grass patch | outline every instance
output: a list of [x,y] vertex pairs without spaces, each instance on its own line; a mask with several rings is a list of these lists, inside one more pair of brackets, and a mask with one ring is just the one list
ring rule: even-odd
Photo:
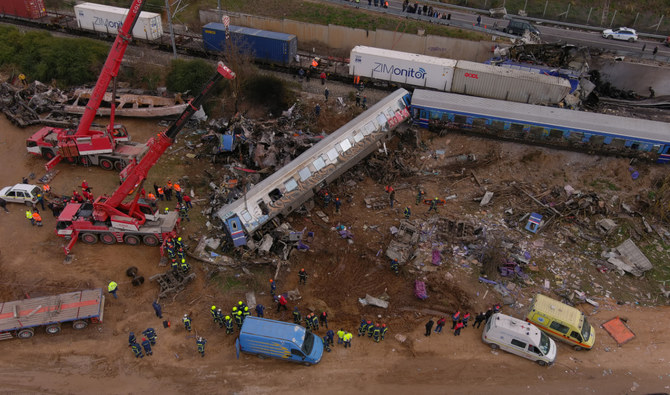
[[603,190],[608,189],[606,190],[616,191],[620,190],[620,188],[616,186],[617,185],[608,180],[600,179],[594,179],[589,185],[595,189],[598,190]]

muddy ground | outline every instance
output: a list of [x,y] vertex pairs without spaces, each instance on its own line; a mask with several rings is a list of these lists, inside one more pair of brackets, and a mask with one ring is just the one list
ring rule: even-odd
[[[60,335],[50,336],[40,331],[31,339],[1,341],[3,368],[0,385],[7,393],[137,393],[146,392],[263,393],[318,392],[331,393],[398,393],[412,391],[447,393],[593,393],[610,394],[666,392],[670,389],[667,299],[660,295],[653,279],[598,272],[591,260],[603,246],[613,247],[619,239],[605,238],[600,242],[571,242],[567,236],[577,225],[561,222],[534,236],[520,226],[508,229],[501,225],[504,211],[512,207],[516,216],[540,209],[513,186],[518,184],[535,194],[568,184],[577,189],[596,192],[608,198],[616,195],[630,203],[650,189],[653,181],[668,171],[664,167],[642,164],[636,166],[641,178],[631,180],[628,159],[593,156],[450,134],[440,137],[419,131],[426,148],[415,148],[396,137],[387,147],[405,152],[419,172],[391,180],[397,189],[397,207],[374,211],[365,207],[365,196],[386,196],[381,183],[362,164],[343,177],[343,181],[330,186],[333,195],[345,197],[341,215],[335,215],[333,206],[324,209],[332,221],[326,224],[315,215],[288,217],[291,227],[316,233],[309,252],[293,252],[276,276],[280,292],[298,288],[303,299],[289,304],[289,312],[276,313],[269,295],[268,279],[274,276],[276,267],[268,263],[246,266],[248,272],[232,268],[210,277],[202,263],[191,261],[198,278],[183,293],[160,300],[171,327],[165,329],[150,307],[159,290],[151,281],[134,288],[125,274],[126,267],[135,266],[147,278],[166,269],[159,266],[159,250],[149,247],[75,245],[71,262],[64,261],[63,240],[54,234],[55,220],[46,209],[44,228],[32,227],[24,216],[24,206],[9,204],[10,214],[0,213],[0,274],[0,300],[6,301],[105,286],[112,278],[120,284],[119,299],[107,298],[104,323],[77,332],[66,325]],[[501,300],[491,287],[478,281],[480,267],[474,259],[447,252],[462,244],[442,242],[443,266],[426,273],[405,265],[396,278],[380,252],[391,239],[388,228],[399,223],[403,207],[410,205],[415,219],[428,222],[427,207],[415,206],[415,186],[422,185],[430,197],[456,195],[439,214],[489,225],[490,233],[532,252],[535,271],[528,270],[531,283],[517,282],[517,303],[505,307],[505,312],[522,318],[529,300],[548,278],[553,285],[561,275],[569,289],[579,283],[601,306],[596,309],[587,304],[580,305],[596,329],[596,345],[590,352],[578,352],[560,343],[556,365],[546,368],[504,352],[493,352],[480,340],[481,330],[466,328],[459,338],[449,332],[425,338],[423,328],[428,319],[460,309],[475,312]],[[294,305],[303,311],[328,309],[331,328],[341,328],[354,332],[362,316],[388,324],[391,330],[382,344],[355,337],[351,350],[336,346],[317,366],[307,367],[249,356],[235,357],[234,339],[212,323],[208,310],[212,304],[228,310],[249,291],[254,291],[258,302],[268,306],[266,317],[288,321]],[[188,158],[184,154],[196,152],[181,148],[186,140],[199,143],[199,134],[181,139],[150,173],[148,185],[187,175],[198,201],[180,234],[191,240],[205,232],[209,177],[203,172],[224,173],[222,165],[212,165],[207,158]],[[18,129],[0,117],[0,185],[12,185],[31,172],[41,177],[44,160],[27,155],[24,140],[38,128]],[[95,194],[112,191],[119,182],[115,174],[98,169],[61,164],[52,190],[67,195],[86,178]],[[127,346],[128,331],[138,333],[150,326],[157,329],[159,337],[153,356],[136,360]],[[637,338],[620,347],[599,325],[616,316],[624,316]],[[135,140],[143,141],[160,129],[156,121],[123,120]],[[466,168],[443,166],[434,150],[446,150],[445,155],[475,154],[479,162]],[[206,357],[199,357],[193,335],[184,331],[179,317],[191,311],[196,333],[208,339]],[[366,295],[389,294],[390,308],[361,307],[357,299]],[[412,285],[417,278],[427,281],[429,298],[422,302],[413,295]],[[305,87],[304,101],[323,100],[318,80]],[[352,227],[353,243],[338,237],[331,227],[339,223]],[[638,242],[651,245],[667,260],[667,248],[647,235]],[[485,189],[496,192],[491,206],[481,207],[475,199],[483,195]],[[348,97],[351,88],[330,83],[331,95]],[[304,266],[310,275],[306,286],[298,286],[297,271]],[[337,115],[317,126],[327,131],[335,130]],[[628,218],[614,208],[611,215],[624,222]],[[369,93],[370,104],[384,93]],[[337,110],[324,106],[324,117]],[[421,245],[430,251],[432,240]],[[598,282],[603,289],[586,286]],[[582,218],[590,224],[596,217]],[[403,343],[395,335],[407,336]]]

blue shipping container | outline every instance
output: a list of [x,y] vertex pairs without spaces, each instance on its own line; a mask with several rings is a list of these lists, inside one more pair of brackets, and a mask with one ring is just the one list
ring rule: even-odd
[[[297,38],[295,35],[230,25],[229,30],[231,41],[242,53],[247,53],[256,60],[287,65],[294,59],[297,52]],[[225,28],[224,24],[212,22],[204,26],[202,33],[205,49],[215,51],[222,51],[225,47],[226,41]]]

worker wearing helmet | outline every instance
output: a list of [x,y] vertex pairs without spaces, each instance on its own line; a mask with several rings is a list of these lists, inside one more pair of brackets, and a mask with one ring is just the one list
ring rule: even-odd
[[176,249],[180,249],[178,248],[184,249],[184,244],[181,237],[178,237],[176,241],[174,242],[175,244]]
[[196,342],[198,351],[201,355],[201,357],[204,357],[205,353],[205,345],[207,341],[207,340],[202,337],[199,337]]
[[233,333],[234,329],[233,325],[233,321],[231,317],[227,315],[228,316],[225,316],[224,324],[226,328],[226,334],[228,335]]
[[244,317],[242,311],[238,310],[237,310],[234,316],[235,320],[236,325],[237,323],[238,329],[241,329],[243,323]]
[[191,327],[191,320],[187,313],[185,314],[182,320],[185,326],[185,329],[190,332],[191,332],[192,328]]
[[438,213],[438,210],[437,205],[439,201],[439,200],[436,196],[432,201],[431,199],[430,207],[428,211],[429,212],[433,210],[435,210],[436,213]]
[[244,319],[251,314],[250,313],[250,312],[248,307],[246,306],[245,305],[242,311],[243,315],[243,319]]
[[382,324],[381,331],[381,340],[384,340],[384,337],[388,329],[386,325],[387,324]]
[[274,298],[276,291],[276,284],[273,279],[268,280],[270,281],[271,291],[270,289],[271,296],[273,296]]
[[299,284],[306,284],[307,276],[307,274],[304,268],[301,268],[299,272]]
[[210,312],[214,321],[216,322],[217,320],[217,315],[216,306],[212,304]]
[[379,324],[376,324],[374,327],[372,336],[374,341],[378,343],[380,341],[381,335],[381,328]]

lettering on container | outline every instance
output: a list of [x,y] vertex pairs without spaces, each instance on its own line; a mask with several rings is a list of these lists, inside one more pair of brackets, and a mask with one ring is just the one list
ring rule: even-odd
[[467,78],[478,79],[478,74],[472,73],[465,73],[464,76],[465,77]]
[[373,72],[378,72],[390,75],[403,76],[420,80],[425,78],[427,73],[425,69],[420,67],[421,68],[416,69],[412,67],[410,68],[401,68],[392,64],[380,63],[376,62],[373,68]]

